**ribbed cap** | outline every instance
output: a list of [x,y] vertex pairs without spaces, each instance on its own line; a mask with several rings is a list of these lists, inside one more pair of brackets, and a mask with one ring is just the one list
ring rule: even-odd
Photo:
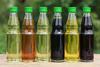
[[83,12],[88,13],[92,12],[91,11],[91,8],[89,7],[83,7]]
[[54,12],[58,13],[61,12],[62,12],[62,7],[54,7]]
[[18,11],[18,7],[11,7],[10,10],[11,13],[17,13]]
[[76,13],[76,7],[69,7],[68,10],[68,12],[72,13]]
[[40,12],[48,12],[48,11],[47,7],[40,7],[39,11],[40,9]]
[[32,7],[25,7],[25,12],[30,13],[32,13],[33,9]]

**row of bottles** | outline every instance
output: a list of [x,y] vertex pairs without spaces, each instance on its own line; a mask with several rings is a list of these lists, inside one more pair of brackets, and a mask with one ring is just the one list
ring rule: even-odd
[[50,31],[50,25],[48,20],[47,15],[48,10],[47,7],[40,7],[40,14],[37,25],[37,29],[35,32],[34,21],[32,18],[32,7],[25,7],[25,16],[22,24],[22,28],[20,30],[20,25],[18,20],[17,11],[18,13],[18,8],[16,7],[12,7],[10,10],[10,15],[8,25],[7,42],[7,60],[10,61],[46,61],[61,62],[65,60],[68,61],[80,61],[78,60],[85,61],[93,61],[93,47],[94,37],[92,21],[90,16],[91,8],[89,7],[84,7],[83,10],[84,14],[83,15],[81,26],[81,30],[79,33],[78,28],[79,30],[76,15],[76,7],[69,7],[68,10],[69,14],[68,15],[68,19],[66,23],[66,30],[64,33],[64,23],[62,17],[62,8],[60,7],[54,7],[54,15],[52,25],[52,31]]

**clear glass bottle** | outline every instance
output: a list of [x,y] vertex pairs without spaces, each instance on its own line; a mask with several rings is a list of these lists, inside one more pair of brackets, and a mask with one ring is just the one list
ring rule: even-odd
[[55,7],[54,10],[54,16],[52,26],[51,39],[51,61],[56,62],[60,62],[64,61],[64,37],[63,28],[62,15],[61,17],[62,8],[60,7]]
[[94,39],[93,25],[92,23],[91,14],[90,16],[91,8],[89,7],[84,7],[83,10],[84,14],[83,15],[81,26],[80,39],[80,60],[84,62],[86,62],[93,61],[94,55],[93,56],[94,52],[93,54]]
[[10,9],[10,14],[8,23],[8,27],[7,38],[7,60],[10,61],[15,61],[13,62],[17,61],[20,61],[21,59],[21,40],[20,29],[20,25],[18,20],[17,11],[18,13],[18,8],[17,7],[13,7],[11,8]]
[[37,25],[37,30],[36,35],[37,33],[36,40],[36,53],[37,61],[49,61],[50,57],[50,37],[49,28],[49,24],[48,20],[47,15],[46,16],[48,9],[47,11],[47,7],[40,7],[40,14]]
[[32,18],[32,11],[33,11],[32,7],[25,7],[25,15],[24,20],[22,26],[22,61],[27,62],[25,61],[30,62],[35,61],[36,52],[35,49],[36,48],[35,45],[35,35],[34,26],[34,22]]
[[69,14],[68,15],[68,19],[66,25],[65,39],[65,60],[69,62],[72,61],[70,62],[75,61],[79,61],[79,38],[78,25],[75,13],[76,13],[76,7],[69,7],[68,10]]

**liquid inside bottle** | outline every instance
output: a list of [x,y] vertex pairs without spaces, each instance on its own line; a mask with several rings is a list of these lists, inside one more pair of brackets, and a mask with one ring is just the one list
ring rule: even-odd
[[8,23],[8,27],[7,38],[7,60],[8,62],[12,61],[13,62],[17,62],[21,60],[21,48],[20,44],[21,46],[21,41],[20,28],[18,19],[17,15],[18,9],[17,7],[12,7],[10,10],[10,15]]
[[69,62],[79,61],[79,38],[78,25],[75,13],[76,12],[76,8],[74,7],[69,7],[68,12],[69,10],[68,19],[66,25],[65,39],[65,60]]
[[54,12],[54,17],[52,25],[52,29],[51,38],[51,61],[56,62],[60,62],[64,61],[64,39],[63,28],[62,15],[61,17],[62,8],[60,7],[55,7],[54,10],[55,14]]
[[94,56],[93,55],[93,51],[94,39],[93,26],[90,14],[91,10],[91,8],[89,7],[84,7],[83,10],[84,12],[81,25],[80,39],[80,57],[81,61],[88,62],[89,61],[93,61]]
[[37,43],[36,48],[36,55],[37,59],[36,57],[37,61],[49,61],[50,57],[50,40],[49,27],[49,23],[46,15],[47,11],[47,8],[45,7],[40,7],[40,14],[39,19],[37,25],[37,31],[36,35],[37,33],[36,40],[36,45]]
[[32,18],[32,7],[25,7],[25,16],[24,21],[22,27],[22,61],[28,62],[27,61],[29,62],[34,61],[35,61],[35,55],[36,57],[35,53],[36,55],[35,48],[35,35],[34,26],[34,22]]

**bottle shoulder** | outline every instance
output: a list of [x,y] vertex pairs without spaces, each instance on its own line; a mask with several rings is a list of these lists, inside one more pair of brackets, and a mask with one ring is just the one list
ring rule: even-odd
[[78,29],[66,29],[65,34],[79,34],[79,33]]
[[81,31],[81,34],[94,34],[94,31],[92,30],[84,30],[86,31]]
[[47,35],[51,33],[48,32],[36,32],[37,35]]
[[90,16],[83,16],[81,24],[81,26],[86,26],[84,27],[88,26],[86,27],[90,26],[93,26],[92,19]]
[[20,30],[8,30],[7,34],[20,34]]
[[15,26],[19,25],[19,20],[17,16],[18,15],[11,16],[13,15],[11,15],[8,20],[8,25],[11,26],[15,25]]
[[64,33],[63,30],[55,30],[50,33],[52,34],[63,34]]

